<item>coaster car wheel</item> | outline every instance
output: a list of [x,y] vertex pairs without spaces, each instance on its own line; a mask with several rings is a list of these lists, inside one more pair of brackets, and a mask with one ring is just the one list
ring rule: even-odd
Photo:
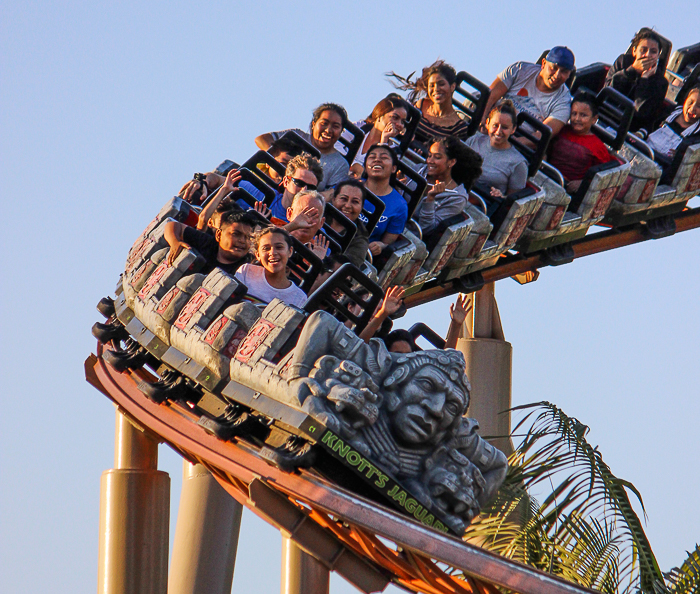
[[128,369],[135,369],[143,366],[149,358],[149,353],[137,342],[128,337],[125,342],[125,349],[105,350],[103,353],[103,359],[117,371],[122,372]]
[[316,457],[316,452],[311,443],[304,439],[297,436],[290,436],[283,445],[275,448],[270,446],[263,447],[260,453],[263,459],[268,463],[286,472],[291,472],[301,468],[309,468],[315,463]]

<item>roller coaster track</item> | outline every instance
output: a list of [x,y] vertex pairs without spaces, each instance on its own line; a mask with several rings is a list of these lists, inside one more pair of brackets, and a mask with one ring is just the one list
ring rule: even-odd
[[[572,256],[576,259],[654,239],[643,224],[638,223],[623,229],[611,229],[589,234],[585,237],[570,243],[573,251]],[[527,256],[516,254],[504,255],[497,264],[483,271],[483,281],[487,283],[493,282],[552,265],[543,259],[540,253]],[[425,286],[422,291],[407,297],[405,301],[408,307],[415,307],[464,290],[458,281],[450,281],[439,285]],[[700,206],[692,209],[687,209],[675,215],[676,233],[687,231],[700,227]]]
[[[363,592],[381,591],[391,582],[414,592],[467,594],[498,594],[498,587],[524,594],[573,594],[593,591],[497,555],[454,537],[439,533],[385,507],[331,483],[312,470],[300,470],[289,474],[267,463],[251,443],[239,440],[221,441],[196,424],[200,417],[187,403],[179,401],[157,404],[147,398],[138,388],[139,382],[158,379],[142,368],[119,372],[105,362],[103,353],[112,346],[98,342],[97,353],[86,360],[85,370],[87,381],[112,400],[131,421],[159,441],[167,444],[191,462],[203,464],[231,496],[270,524],[287,533],[304,550],[341,575]],[[653,239],[645,224],[638,223],[627,227],[598,231],[571,243],[570,260]],[[491,282],[551,265],[540,255],[507,254],[481,273],[483,282]],[[458,280],[424,288],[406,299],[407,306],[414,307],[463,290],[465,286]],[[674,215],[676,233],[700,227],[700,208],[685,210]]]
[[113,401],[121,412],[138,427],[172,448],[190,462],[203,464],[231,496],[270,524],[287,533],[304,550],[341,575],[363,592],[381,592],[391,581],[411,591],[432,594],[499,594],[498,587],[523,594],[581,594],[593,591],[497,555],[456,538],[439,533],[373,502],[356,495],[325,480],[313,471],[301,470],[295,473],[286,473],[266,463],[253,446],[241,441],[222,441],[206,432],[197,422],[199,416],[184,403],[157,404],[146,398],[138,388],[139,380],[154,381],[154,377],[143,369],[118,372],[103,360],[102,354],[109,346],[98,343],[97,354],[89,356],[84,365],[87,381]]

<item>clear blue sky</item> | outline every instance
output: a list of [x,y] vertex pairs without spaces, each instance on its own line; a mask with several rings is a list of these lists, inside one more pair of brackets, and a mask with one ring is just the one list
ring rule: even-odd
[[[1,303],[3,403],[0,429],[0,592],[92,593],[96,586],[100,473],[112,466],[114,409],[107,399],[84,382],[82,363],[96,345],[90,334],[97,300],[112,292],[130,245],[158,209],[196,171],[209,170],[224,158],[245,159],[255,149],[252,140],[260,132],[307,124],[313,107],[326,100],[344,103],[353,119],[361,119],[391,88],[382,73],[391,70],[407,74],[441,57],[489,84],[502,68],[519,59],[536,59],[544,48],[563,43],[575,50],[578,65],[614,60],[640,26],[654,26],[678,47],[698,42],[698,14],[692,2],[499,2],[494,10],[470,2],[365,2],[147,3],[37,2],[3,2],[0,41],[0,159],[3,214]],[[698,452],[698,383],[700,320],[697,307],[700,230],[544,270],[538,282],[523,287],[507,279],[496,287],[506,336],[514,345],[514,404],[550,399],[591,427],[590,437],[615,473],[633,482],[643,494],[648,512],[647,532],[663,569],[679,564],[700,538]],[[245,512],[234,591],[279,591],[279,533]],[[410,312],[406,324],[421,319],[443,333],[447,326],[447,300]],[[172,476],[173,533],[181,481],[181,460],[161,447],[161,468]],[[332,592],[354,591],[341,578],[333,578]]]

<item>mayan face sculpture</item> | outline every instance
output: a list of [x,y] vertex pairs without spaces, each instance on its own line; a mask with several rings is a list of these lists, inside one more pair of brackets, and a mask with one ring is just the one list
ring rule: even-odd
[[[271,370],[268,362],[264,376],[254,368],[244,369],[239,358],[232,358],[231,378],[303,411],[333,434],[324,441],[336,451],[353,451],[352,460],[367,467],[375,465],[377,473],[384,473],[397,483],[387,487],[387,495],[428,517],[439,516],[447,527],[460,534],[499,487],[507,470],[506,457],[477,435],[478,423],[464,416],[468,408],[470,385],[464,372],[465,364],[462,354],[453,350],[436,350],[402,354],[390,353],[381,341],[372,339],[368,345],[327,312],[315,312],[305,322],[294,349]],[[265,311],[259,325],[270,325],[269,319],[279,319],[279,314]],[[263,342],[273,345],[275,340],[266,337]],[[276,355],[268,351],[268,361]]]

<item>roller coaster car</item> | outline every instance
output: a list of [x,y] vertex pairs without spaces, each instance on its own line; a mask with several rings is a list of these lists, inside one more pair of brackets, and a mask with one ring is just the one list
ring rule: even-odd
[[618,154],[631,164],[629,176],[617,194],[603,222],[617,227],[629,225],[642,221],[647,222],[647,230],[655,237],[662,237],[675,233],[675,226],[668,216],[684,210],[688,200],[697,193],[700,168],[700,144],[696,136],[685,140],[679,147],[671,163],[664,168],[654,160],[654,152],[644,141],[630,134]]
[[[615,160],[590,168],[574,196],[567,195],[562,174],[544,160],[532,179],[545,191],[545,198],[541,208],[524,233],[518,247],[524,253],[529,253],[569,242],[584,236],[591,225],[601,222],[615,196],[626,179],[631,166],[617,154]],[[592,130],[614,153],[624,144],[634,112],[633,102],[611,87],[605,87],[595,96],[599,112],[599,120]],[[558,251],[551,251],[552,263],[557,263]]]
[[[172,265],[168,265],[166,248],[150,255],[141,274],[124,275],[113,309],[134,342],[156,356],[160,380],[142,387],[147,396],[159,401],[186,392],[190,408],[201,415],[199,426],[223,439],[243,439],[260,450],[261,457],[287,471],[312,465],[320,473],[354,491],[390,505],[439,531],[459,534],[501,484],[508,466],[503,455],[476,435],[477,423],[461,416],[468,404],[468,381],[463,377],[464,359],[456,352],[423,351],[410,355],[391,355],[380,342],[368,346],[327,312],[313,311],[321,308],[353,323],[357,333],[366,325],[382,297],[381,289],[350,264],[343,265],[311,296],[303,310],[275,300],[262,311],[250,302],[240,300],[246,288],[218,268],[206,276],[194,272],[203,261],[193,250],[184,250]],[[414,432],[415,425],[391,424],[404,398],[411,398],[416,389],[426,390],[425,381],[439,376],[454,384],[449,413],[454,415],[448,430]],[[426,378],[404,394],[402,386],[414,373]],[[441,388],[430,384],[440,399]],[[348,308],[350,301],[361,309]]]

